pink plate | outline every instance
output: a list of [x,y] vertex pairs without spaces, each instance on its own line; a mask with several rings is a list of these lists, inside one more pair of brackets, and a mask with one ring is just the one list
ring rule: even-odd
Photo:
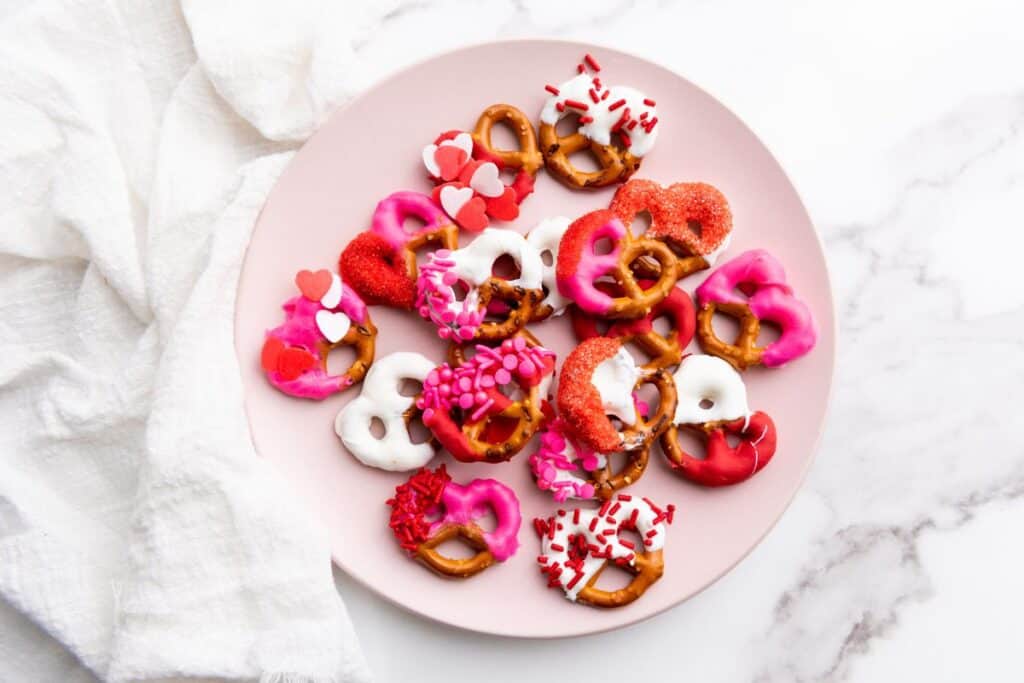
[[[795,190],[769,151],[739,119],[705,92],[669,70],[625,53],[578,43],[530,40],[485,44],[442,55],[397,73],[334,114],[299,152],[270,195],[255,230],[240,279],[236,317],[236,342],[246,393],[246,405],[255,445],[307,499],[329,528],[335,563],[367,586],[408,609],[441,622],[481,632],[522,637],[557,637],[591,633],[627,625],[665,610],[704,589],[743,558],[773,526],[797,491],[811,462],[823,426],[834,367],[835,327],[829,279],[820,242]],[[629,490],[680,510],[667,538],[665,576],[638,601],[618,610],[599,610],[571,603],[547,587],[535,564],[538,545],[530,520],[550,514],[557,506],[532,484],[525,452],[501,466],[454,464],[446,453],[432,463],[447,462],[455,481],[492,476],[515,488],[523,506],[522,548],[512,559],[466,581],[445,581],[401,554],[389,530],[386,500],[406,476],[363,467],[345,451],[333,430],[334,417],[359,388],[321,402],[292,399],[270,388],[258,361],[264,332],[284,319],[279,305],[297,292],[292,280],[298,269],[336,268],[338,253],[356,233],[368,227],[376,202],[396,189],[430,190],[420,160],[421,149],[444,129],[470,129],[486,106],[507,101],[536,118],[545,99],[544,84],[567,80],[586,51],[598,58],[606,82],[634,86],[658,100],[660,139],[638,175],[664,182],[701,180],[717,185],[729,199],[735,218],[734,239],[725,259],[753,247],[767,248],[785,264],[792,285],[811,307],[822,334],[815,350],[782,370],[753,369],[745,373],[752,408],[770,413],[778,427],[780,448],[772,464],[742,485],[719,490],[703,489],[674,476],[656,451],[643,479]],[[525,232],[544,216],[575,216],[607,205],[613,191],[572,192],[541,171],[535,194],[525,201],[520,219],[506,227]],[[399,350],[417,350],[440,362],[445,348],[429,326],[412,315],[376,307],[370,312],[379,330],[377,357]],[[561,357],[575,345],[566,319],[557,319],[533,326],[534,333]],[[704,277],[698,273],[683,284],[690,292]]]

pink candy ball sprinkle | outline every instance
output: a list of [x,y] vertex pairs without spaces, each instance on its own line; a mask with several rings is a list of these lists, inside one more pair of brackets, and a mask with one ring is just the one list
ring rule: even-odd
[[450,367],[443,367],[440,372],[441,381],[448,382],[453,378],[453,373]]
[[468,377],[463,377],[459,378],[458,385],[459,389],[463,392],[469,392],[472,388],[472,380]]
[[503,358],[502,362],[503,366],[506,370],[512,370],[516,369],[519,364],[518,358],[514,355],[508,355]]
[[514,349],[517,351],[522,351],[526,346],[526,341],[521,337],[516,337],[511,340],[513,344]]
[[536,371],[536,367],[530,360],[525,360],[518,364],[518,372],[524,377],[531,377]]
[[469,410],[474,404],[474,399],[473,395],[469,393],[466,393],[459,396],[458,402],[461,408]]
[[502,368],[495,373],[494,378],[498,384],[508,384],[511,380],[511,375],[506,369]]
[[489,375],[484,375],[481,379],[480,383],[482,387],[486,388],[490,388],[495,386],[495,378]]
[[475,394],[476,403],[481,404],[485,403],[488,397],[487,393],[480,391]]
[[471,327],[467,326],[459,327],[458,336],[464,340],[469,340],[473,338],[475,334],[475,330]]
[[456,273],[452,271],[446,271],[442,277],[443,284],[447,286],[451,286],[455,284],[459,279]]

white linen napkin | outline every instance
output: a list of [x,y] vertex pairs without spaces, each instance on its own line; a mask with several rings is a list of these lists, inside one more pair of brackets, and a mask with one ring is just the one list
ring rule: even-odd
[[[0,346],[0,623],[27,617],[66,669],[69,653],[100,680],[139,681],[184,677],[279,681],[369,681],[348,615],[332,581],[328,546],[321,528],[266,462],[254,453],[242,407],[242,391],[233,345],[233,311],[237,278],[251,228],[268,191],[295,149],[335,106],[362,86],[352,43],[365,16],[351,3],[202,0],[175,3],[52,0],[0,11]],[[0,680],[28,680],[24,636],[0,637]],[[367,3],[366,12],[386,13],[389,3]]]

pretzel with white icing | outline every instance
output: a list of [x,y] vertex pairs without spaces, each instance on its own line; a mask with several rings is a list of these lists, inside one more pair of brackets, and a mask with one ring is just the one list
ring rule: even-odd
[[[412,352],[396,352],[377,360],[364,379],[360,396],[348,403],[338,414],[335,421],[335,431],[349,452],[365,465],[389,471],[405,471],[422,467],[433,457],[435,450],[430,442],[414,443],[409,432],[409,424],[420,412],[415,406],[416,396],[406,396],[401,393],[403,381],[412,380],[422,383],[434,367],[434,363],[420,354]],[[370,425],[375,418],[381,421],[385,431],[381,437],[374,436]]]

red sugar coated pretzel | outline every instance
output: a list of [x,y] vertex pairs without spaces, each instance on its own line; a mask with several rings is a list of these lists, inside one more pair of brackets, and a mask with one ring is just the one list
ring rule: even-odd
[[[747,417],[724,423],[712,423],[701,425],[670,426],[661,436],[661,445],[673,469],[688,480],[701,485],[711,487],[727,486],[739,483],[751,477],[765,467],[774,456],[777,446],[777,433],[774,423],[768,415],[758,410]],[[706,453],[704,458],[697,458],[684,451],[678,442],[678,431],[682,427],[704,436],[706,441]],[[739,438],[739,443],[734,447],[729,445],[727,435]]]
[[416,279],[410,276],[405,259],[382,237],[371,231],[364,231],[351,240],[340,255],[339,268],[343,278],[369,305],[386,305],[412,310],[416,296]]
[[665,187],[647,179],[632,179],[617,190],[609,208],[628,226],[640,212],[650,212],[651,224],[644,236],[663,240],[680,255],[683,268],[679,278],[710,266],[717,254],[727,245],[732,229],[732,214],[727,200],[717,188],[707,183],[678,183]]
[[[585,314],[575,306],[570,307],[571,322],[577,338],[581,341],[600,336],[620,339],[624,342],[633,342],[650,356],[650,361],[643,366],[651,369],[664,368],[677,364],[682,360],[683,351],[693,338],[696,325],[696,312],[690,296],[680,288],[674,287],[668,296],[652,308],[651,312],[642,318],[634,320],[614,320],[603,335],[598,328],[598,318]],[[654,321],[663,316],[669,319],[670,330],[667,336],[663,336],[654,329]],[[608,285],[599,287],[609,293],[615,288]],[[644,281],[640,281],[641,287],[650,286]]]
[[644,415],[636,405],[634,425],[624,425],[621,433],[606,415],[601,395],[592,380],[599,365],[615,356],[622,347],[622,340],[604,337],[596,337],[582,342],[565,360],[560,377],[556,400],[559,413],[566,423],[571,433],[587,447],[599,453],[611,453],[642,448],[660,435],[670,422],[675,411],[677,398],[675,386],[670,375],[663,369],[640,369],[633,393],[643,384],[652,383],[659,392],[658,411],[652,415]]

